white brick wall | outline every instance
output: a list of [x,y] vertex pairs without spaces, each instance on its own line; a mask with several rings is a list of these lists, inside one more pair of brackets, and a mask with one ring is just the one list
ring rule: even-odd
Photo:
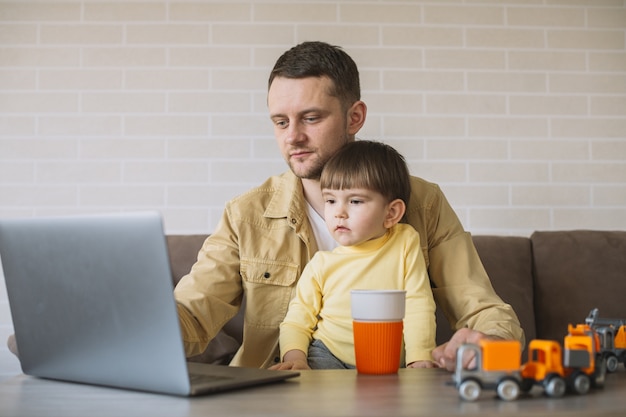
[[[250,1],[106,1],[0,0],[0,216],[35,215],[149,209],[161,210],[169,233],[208,233],[217,223],[224,201],[258,183],[261,178],[286,169],[274,143],[265,103],[267,73],[280,53],[302,40],[323,40],[344,46],[361,67],[363,98],[369,105],[368,121],[360,137],[386,140],[406,155],[413,173],[440,183],[467,229],[474,233],[528,235],[535,229],[626,229],[626,8],[624,0],[486,0],[302,1],[298,0]],[[3,285],[0,291],[0,342],[12,331]],[[0,348],[0,375],[17,372],[17,362]]]

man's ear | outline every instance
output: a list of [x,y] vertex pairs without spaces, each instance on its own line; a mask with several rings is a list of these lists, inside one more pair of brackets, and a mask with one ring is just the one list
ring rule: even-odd
[[348,125],[347,128],[348,134],[354,136],[361,129],[365,122],[367,111],[367,107],[364,102],[359,100],[352,105],[348,111],[347,116],[347,121]]
[[383,226],[388,229],[400,222],[405,213],[406,209],[406,205],[402,199],[395,199],[388,204],[387,209],[387,213]]

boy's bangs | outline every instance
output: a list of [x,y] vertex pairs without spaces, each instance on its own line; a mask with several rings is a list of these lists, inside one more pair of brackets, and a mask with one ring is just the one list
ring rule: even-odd
[[371,188],[370,174],[362,168],[360,170],[352,169],[341,171],[337,171],[322,177],[321,186],[323,188],[335,190],[352,189],[358,188],[365,189]]

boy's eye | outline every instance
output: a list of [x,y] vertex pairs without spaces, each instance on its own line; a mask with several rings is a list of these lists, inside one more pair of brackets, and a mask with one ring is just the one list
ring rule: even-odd
[[358,204],[362,203],[362,200],[356,200],[354,199],[349,201],[351,202],[349,203],[354,204]]
[[326,204],[334,204],[335,200],[331,199],[327,199],[325,200]]

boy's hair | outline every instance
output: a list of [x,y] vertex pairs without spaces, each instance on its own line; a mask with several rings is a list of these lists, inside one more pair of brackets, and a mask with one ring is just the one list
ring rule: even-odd
[[361,188],[379,192],[390,202],[396,199],[401,199],[408,208],[411,191],[410,176],[404,157],[392,147],[381,142],[362,140],[358,140],[344,145],[325,165],[320,178],[320,185],[322,189],[332,189],[336,190],[356,188]]
[[268,90],[275,77],[282,77],[296,79],[312,77],[327,77],[333,82],[333,89],[327,93],[338,98],[346,110],[354,103],[360,99],[360,85],[358,68],[352,58],[344,51],[340,47],[317,41],[304,42],[293,47],[280,56],[270,74],[268,84]]

